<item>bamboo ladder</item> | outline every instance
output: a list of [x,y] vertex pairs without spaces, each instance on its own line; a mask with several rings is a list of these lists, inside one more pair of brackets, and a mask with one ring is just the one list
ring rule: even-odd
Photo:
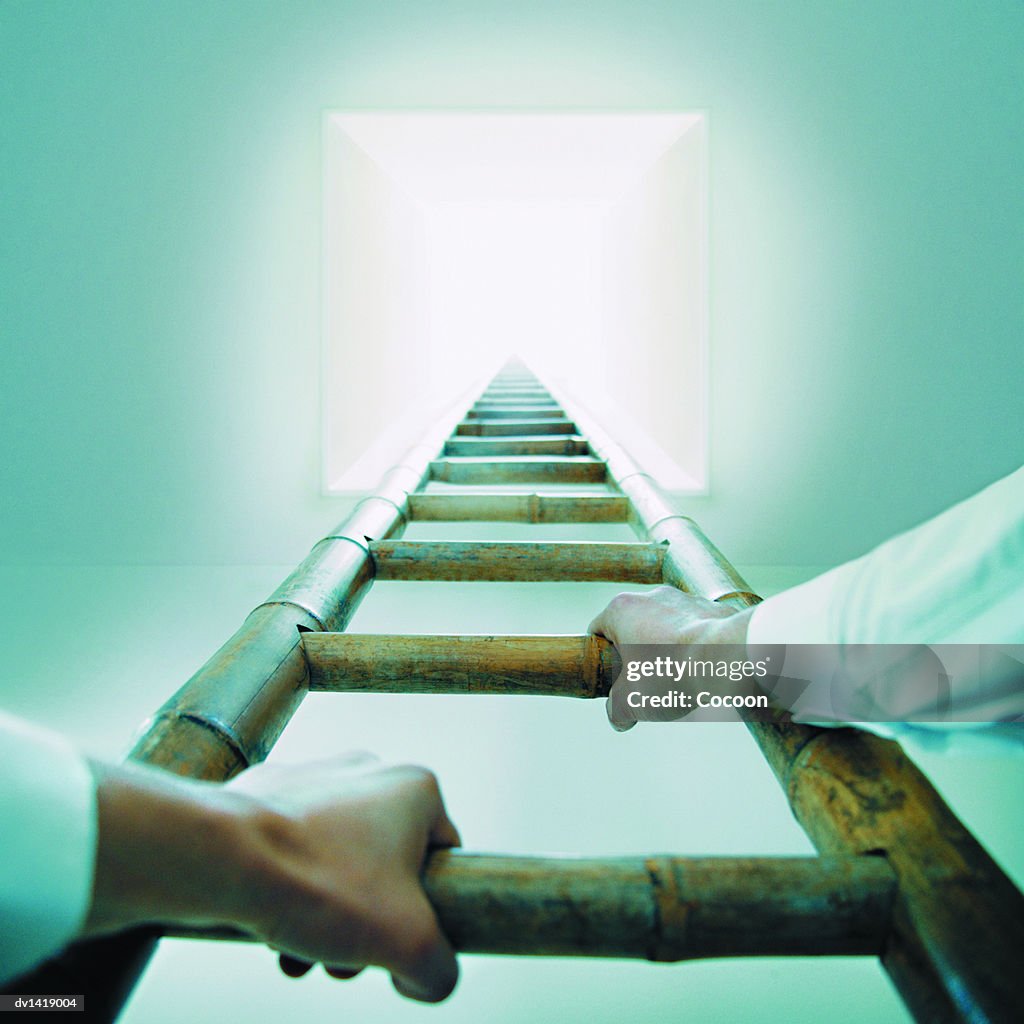
[[[649,476],[590,419],[516,362],[497,374],[460,422],[445,422],[385,475],[376,493],[362,500],[147,725],[130,758],[194,778],[225,780],[264,758],[307,691],[541,694],[591,698],[607,695],[616,671],[616,655],[607,641],[591,636],[358,636],[342,632],[373,580],[592,580],[669,584],[742,609],[760,600],[691,519],[677,513]],[[917,1021],[1016,1021],[1023,1005],[1024,898],[895,743],[854,729],[822,730],[796,724],[780,711],[771,722],[746,723],[820,856],[816,858],[641,858],[554,860],[490,856],[452,851],[431,856],[424,883],[445,931],[460,951],[521,955],[630,957],[662,962],[724,956],[877,955]],[[31,980],[58,990],[88,992],[91,1013],[113,1019],[152,952],[156,933],[135,933],[80,945]],[[405,523],[424,520],[632,524],[638,543],[467,543],[402,540]],[[609,493],[542,493],[536,485],[607,482]],[[471,488],[496,484],[527,484],[521,493],[485,493]],[[433,479],[465,486],[461,492],[426,493]]]

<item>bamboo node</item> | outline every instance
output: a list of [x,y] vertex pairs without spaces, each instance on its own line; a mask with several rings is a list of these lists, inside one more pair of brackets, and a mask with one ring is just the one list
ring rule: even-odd
[[687,524],[693,527],[697,527],[697,523],[693,518],[680,513],[671,513],[656,520],[647,527],[649,533],[653,533],[657,527],[666,522],[673,519],[683,520]]
[[314,551],[323,544],[335,541],[347,541],[352,543],[359,547],[369,557],[370,551],[368,544],[370,539],[364,537],[363,541],[344,533],[331,533],[321,538],[313,548]]
[[675,962],[685,958],[687,921],[690,907],[682,900],[676,873],[670,858],[645,858],[644,865],[650,880],[653,919],[652,938],[647,957],[651,962]]
[[383,495],[375,494],[360,499],[353,507],[353,515],[363,505],[372,501],[382,501],[387,503],[394,507],[403,523],[408,523],[408,517],[403,507],[393,500]]
[[303,604],[297,601],[289,599],[269,599],[259,605],[250,612],[250,616],[260,609],[265,607],[280,606],[296,608],[310,617],[317,625],[320,632],[326,632],[327,628],[322,618],[310,608]]

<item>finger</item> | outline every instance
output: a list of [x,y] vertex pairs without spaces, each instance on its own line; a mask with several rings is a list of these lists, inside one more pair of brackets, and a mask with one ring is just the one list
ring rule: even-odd
[[422,823],[428,846],[448,847],[461,845],[461,838],[457,829],[447,814],[437,777],[429,770],[416,766],[398,766],[397,771],[408,773],[413,785],[409,792],[412,803],[412,811],[416,820]]
[[458,980],[458,966],[453,949],[442,933],[433,910],[422,889],[417,886],[406,904],[405,928],[395,933],[392,947],[384,965],[391,973],[394,986],[399,993],[417,1001],[433,1003],[440,1002],[452,992]]
[[343,753],[324,762],[325,764],[340,765],[351,767],[375,765],[379,764],[380,760],[379,756],[371,752],[362,750],[351,750]]
[[616,700],[614,696],[608,696],[605,703],[607,717],[612,727],[618,732],[625,732],[632,728],[636,725],[636,719],[626,713],[624,708],[620,706],[620,701]]
[[439,801],[438,813],[432,825],[429,837],[429,846],[445,848],[461,846],[461,838],[457,828],[448,815],[440,796]]
[[300,978],[309,972],[314,964],[282,953],[279,957],[279,965],[282,972],[287,976],[291,978]]
[[609,608],[607,607],[591,621],[588,627],[588,632],[595,635],[604,637],[614,643],[614,632],[609,613]]
[[355,773],[371,770],[381,763],[376,755],[360,750],[356,750],[329,758],[306,762],[300,766],[286,763],[270,764],[264,762],[247,769],[224,784],[236,791],[258,795],[276,787],[286,789],[288,780],[297,776],[301,777],[303,786],[307,791],[315,782],[334,786],[339,772]]
[[351,980],[360,974],[365,969],[361,967],[329,966],[325,964],[324,969],[329,976],[338,980]]
[[644,593],[625,591],[615,596],[592,622],[588,628],[590,632],[605,637],[618,647],[621,629],[626,629],[628,634],[630,625],[635,623],[638,601],[641,608],[645,607],[647,599]]

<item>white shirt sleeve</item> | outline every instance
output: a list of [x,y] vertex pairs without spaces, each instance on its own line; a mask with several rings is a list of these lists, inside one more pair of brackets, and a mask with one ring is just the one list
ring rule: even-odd
[[[1024,467],[920,526],[890,540],[864,556],[764,601],[753,611],[748,630],[748,643],[754,646],[773,644],[1024,644],[1024,472]],[[1000,681],[961,671],[955,679],[977,709],[989,699],[992,718],[1007,717]],[[923,727],[907,727],[901,731],[920,734]],[[1008,735],[1020,736],[1021,728],[1012,727]],[[1007,729],[992,731],[1005,740]]]
[[80,930],[90,906],[97,836],[96,786],[87,762],[62,738],[0,712],[0,929],[0,983],[6,983],[60,952]]

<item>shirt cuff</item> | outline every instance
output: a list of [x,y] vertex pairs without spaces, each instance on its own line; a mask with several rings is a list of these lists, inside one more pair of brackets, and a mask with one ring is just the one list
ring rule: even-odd
[[748,623],[747,637],[749,646],[783,644],[822,644],[835,642],[834,609],[834,592],[857,563],[849,563],[768,598],[756,606]]
[[62,737],[0,713],[0,819],[4,840],[0,878],[0,911],[5,926],[0,930],[0,982],[11,981],[62,950],[80,930],[90,909],[97,840],[96,784],[86,760]]

